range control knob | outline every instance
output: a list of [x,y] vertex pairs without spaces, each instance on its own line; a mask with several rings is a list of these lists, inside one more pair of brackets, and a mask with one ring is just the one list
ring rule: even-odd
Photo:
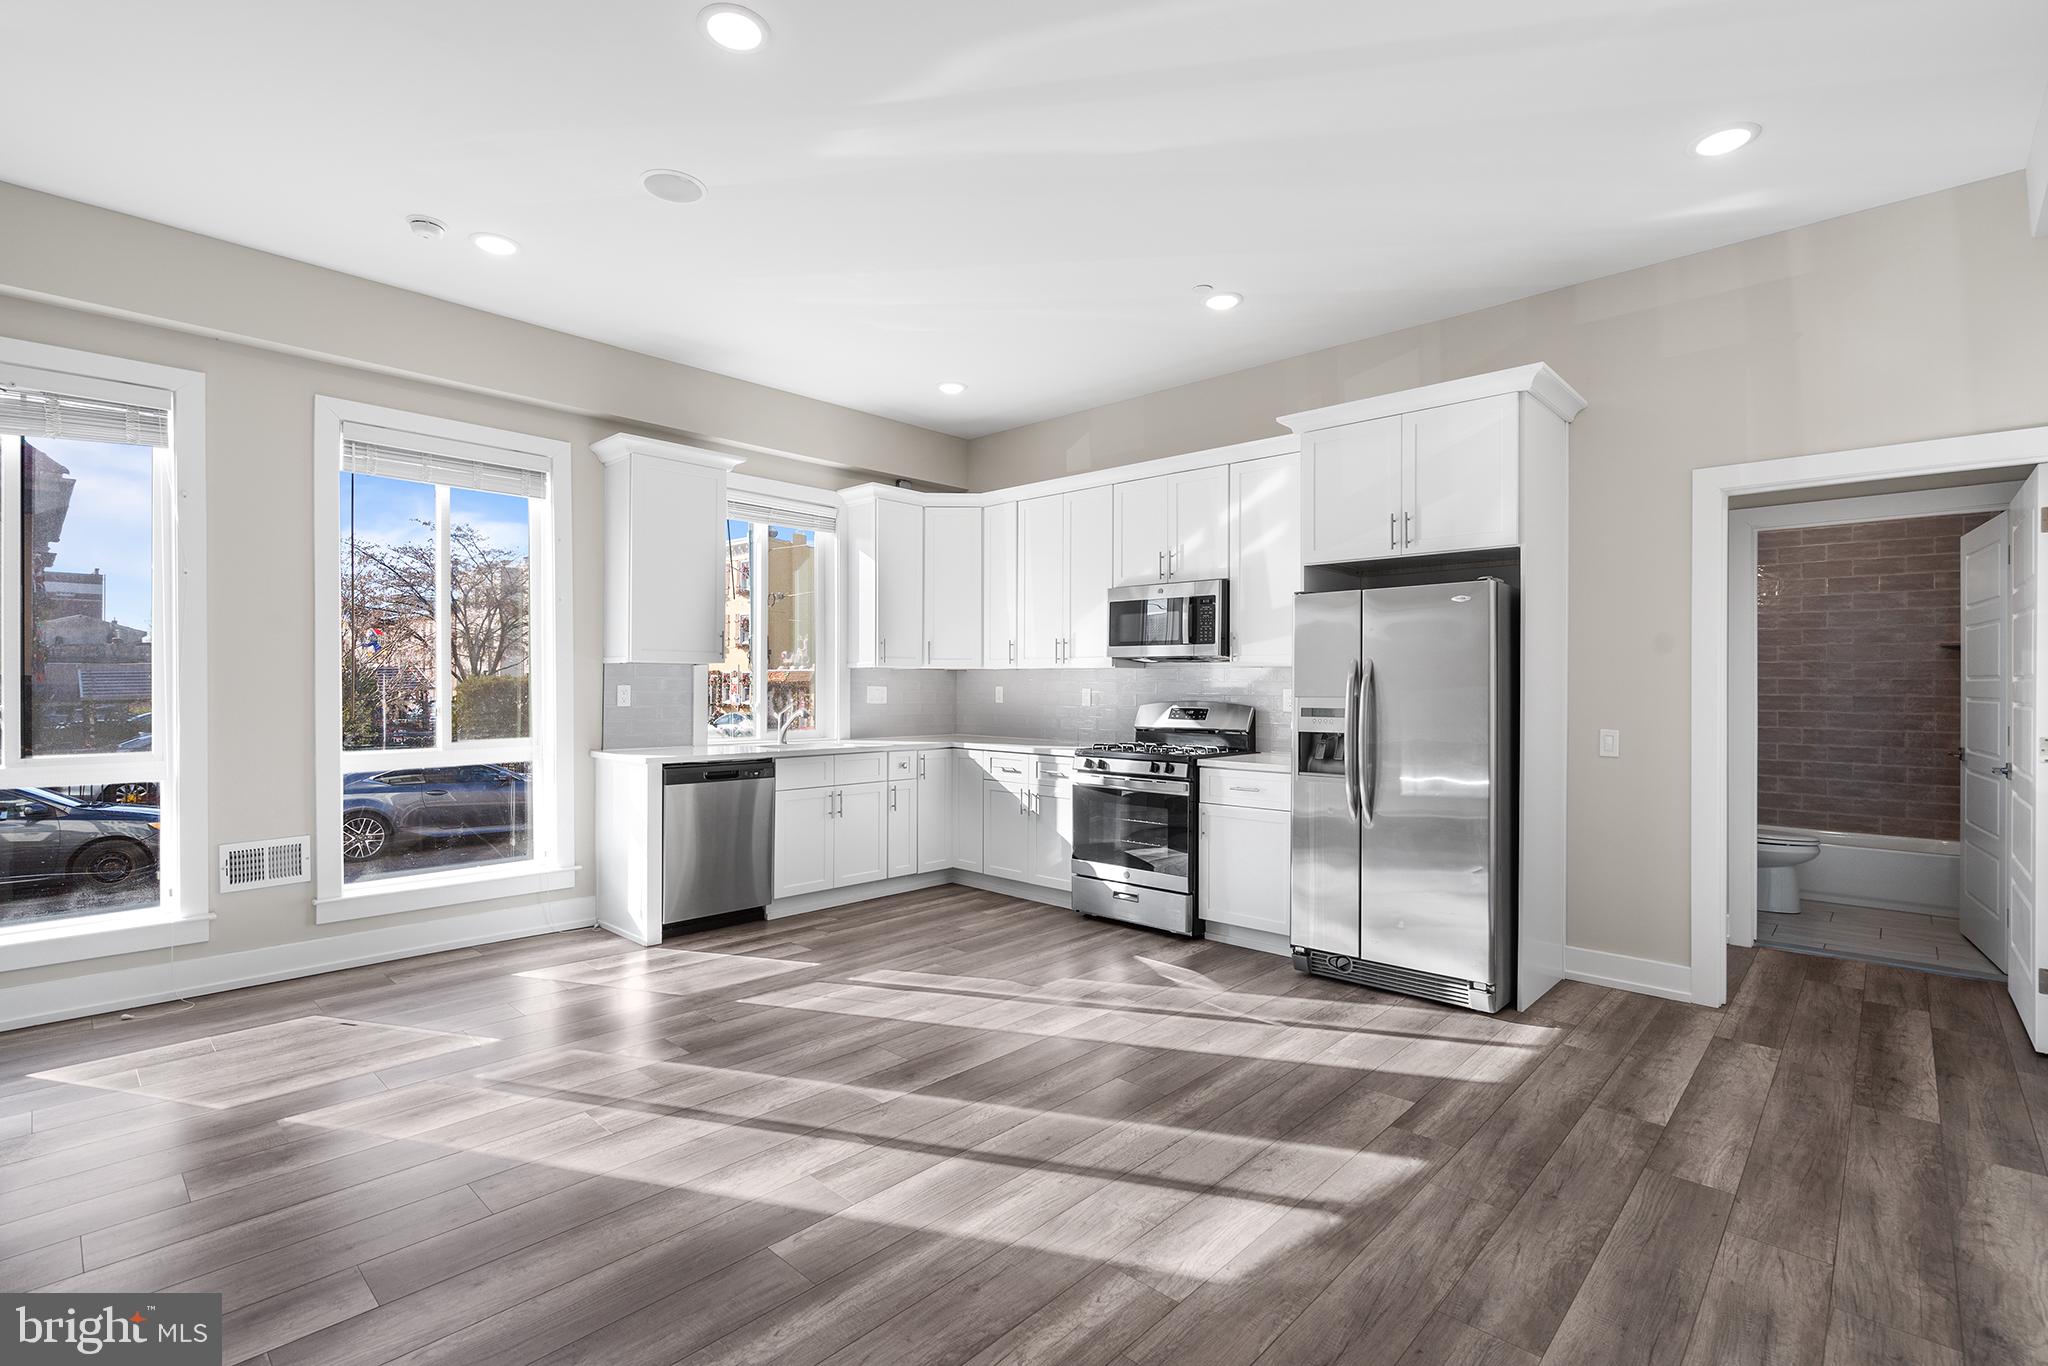
[[1153,773],[1159,773],[1161,766],[1156,760],[1149,764],[1149,771]]

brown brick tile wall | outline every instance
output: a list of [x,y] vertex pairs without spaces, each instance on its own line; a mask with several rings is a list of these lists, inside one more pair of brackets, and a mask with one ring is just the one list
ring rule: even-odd
[[1958,771],[1950,752],[1959,742],[1959,539],[1988,515],[1974,513],[1759,533],[1759,820],[1764,824],[1927,838],[1958,838]]

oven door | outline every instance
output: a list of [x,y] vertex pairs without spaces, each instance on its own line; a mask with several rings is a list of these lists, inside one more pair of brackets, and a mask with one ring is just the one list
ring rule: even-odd
[[1074,779],[1072,862],[1074,875],[1181,893],[1192,892],[1195,805],[1190,782],[1078,773]]

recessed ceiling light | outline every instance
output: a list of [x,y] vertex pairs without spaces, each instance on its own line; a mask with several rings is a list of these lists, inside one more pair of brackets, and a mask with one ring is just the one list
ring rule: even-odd
[[1232,310],[1243,302],[1243,295],[1233,292],[1212,292],[1206,295],[1203,301],[1205,306],[1212,311],[1222,312]]
[[408,228],[415,236],[428,241],[438,240],[445,235],[446,225],[431,217],[423,215],[415,215],[408,220]]
[[937,386],[939,393],[950,396],[956,396],[966,392],[967,386],[963,383],[955,381],[941,382]]
[[730,51],[744,53],[756,51],[764,45],[768,35],[767,25],[759,15],[739,5],[721,3],[708,6],[700,12],[699,21],[706,34],[713,42]]
[[502,235],[488,232],[471,233],[470,241],[477,249],[494,256],[508,257],[516,254],[519,249],[517,242]]
[[694,176],[676,170],[656,169],[644,172],[640,182],[648,193],[659,199],[675,204],[693,204],[705,198],[708,192],[706,186]]
[[1742,123],[1718,130],[1699,139],[1694,145],[1693,152],[1700,157],[1717,157],[1736,151],[1750,144],[1761,132],[1760,126],[1753,123]]

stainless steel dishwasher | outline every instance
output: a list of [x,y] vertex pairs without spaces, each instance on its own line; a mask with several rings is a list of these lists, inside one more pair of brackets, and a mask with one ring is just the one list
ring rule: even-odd
[[774,763],[770,759],[664,766],[661,919],[664,927],[766,906],[773,896]]

